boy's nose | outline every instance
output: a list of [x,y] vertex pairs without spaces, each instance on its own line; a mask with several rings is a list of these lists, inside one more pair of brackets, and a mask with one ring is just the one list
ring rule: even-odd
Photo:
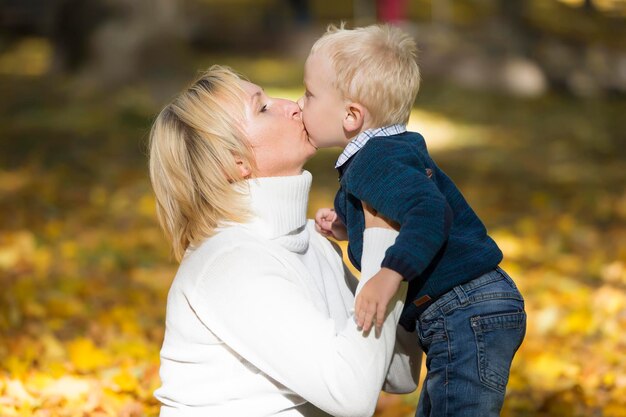
[[303,106],[304,96],[301,96],[297,101],[297,103],[301,111],[303,108]]

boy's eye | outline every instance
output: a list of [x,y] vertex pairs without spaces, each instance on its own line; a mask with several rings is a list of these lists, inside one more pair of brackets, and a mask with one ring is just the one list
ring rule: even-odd
[[261,113],[266,111],[267,110],[267,106],[266,104],[262,106],[260,110]]
[[305,97],[310,98],[312,96],[310,92],[308,91],[309,90],[305,91]]

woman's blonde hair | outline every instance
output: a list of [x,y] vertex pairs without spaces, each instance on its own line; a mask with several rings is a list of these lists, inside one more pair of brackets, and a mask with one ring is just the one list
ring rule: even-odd
[[242,222],[249,216],[248,205],[240,188],[233,186],[233,182],[240,180],[242,176],[237,168],[238,159],[254,167],[254,157],[250,146],[241,128],[244,115],[244,95],[239,76],[226,67],[213,66],[201,75],[160,112],[151,128],[149,150],[149,168],[152,185],[156,196],[158,221],[171,243],[174,257],[180,262],[188,246],[194,246],[215,233],[215,229],[224,221]]
[[420,86],[420,74],[417,62],[417,47],[413,38],[398,28],[388,25],[374,25],[352,29],[345,29],[343,22],[339,27],[332,25],[328,26],[327,31],[312,47],[311,54],[322,52],[327,54],[336,75],[334,85],[345,98],[363,104],[372,116],[371,127],[380,127],[392,124],[408,122],[411,110]]

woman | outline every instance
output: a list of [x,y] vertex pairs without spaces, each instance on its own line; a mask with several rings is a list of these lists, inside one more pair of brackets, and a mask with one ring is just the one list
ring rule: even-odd
[[[403,351],[416,352],[415,346],[393,353],[398,319],[406,292],[404,286],[390,305],[389,314],[380,334],[362,335],[352,317],[354,281],[334,247],[305,218],[311,175],[301,168],[315,152],[302,125],[300,110],[294,102],[267,97],[263,90],[222,67],[213,67],[161,111],[151,131],[150,174],[156,196],[158,218],[181,264],[168,295],[165,339],[161,352],[161,386],[154,394],[162,403],[161,416],[371,416],[383,381],[388,389],[406,393],[415,389],[419,357],[410,357]],[[378,271],[385,249],[392,244],[397,233],[378,218],[368,215],[362,273],[364,280]]]

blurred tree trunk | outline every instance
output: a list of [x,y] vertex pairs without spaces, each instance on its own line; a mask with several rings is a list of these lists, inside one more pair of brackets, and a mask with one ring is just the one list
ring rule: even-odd
[[526,57],[532,55],[532,45],[538,40],[539,35],[533,27],[527,21],[527,0],[498,0],[499,14],[505,26],[512,36],[513,45],[518,51],[522,55]]
[[376,0],[354,0],[353,5],[353,16],[356,26],[371,24],[376,21]]
[[593,0],[585,0],[583,6],[583,8],[586,12],[591,13],[595,12],[595,7],[593,3]]
[[89,43],[91,36],[105,20],[109,17],[110,11],[101,0],[60,0],[55,2],[53,7],[50,37],[54,46],[55,60],[54,66],[56,70],[65,71],[76,71],[89,59]]

